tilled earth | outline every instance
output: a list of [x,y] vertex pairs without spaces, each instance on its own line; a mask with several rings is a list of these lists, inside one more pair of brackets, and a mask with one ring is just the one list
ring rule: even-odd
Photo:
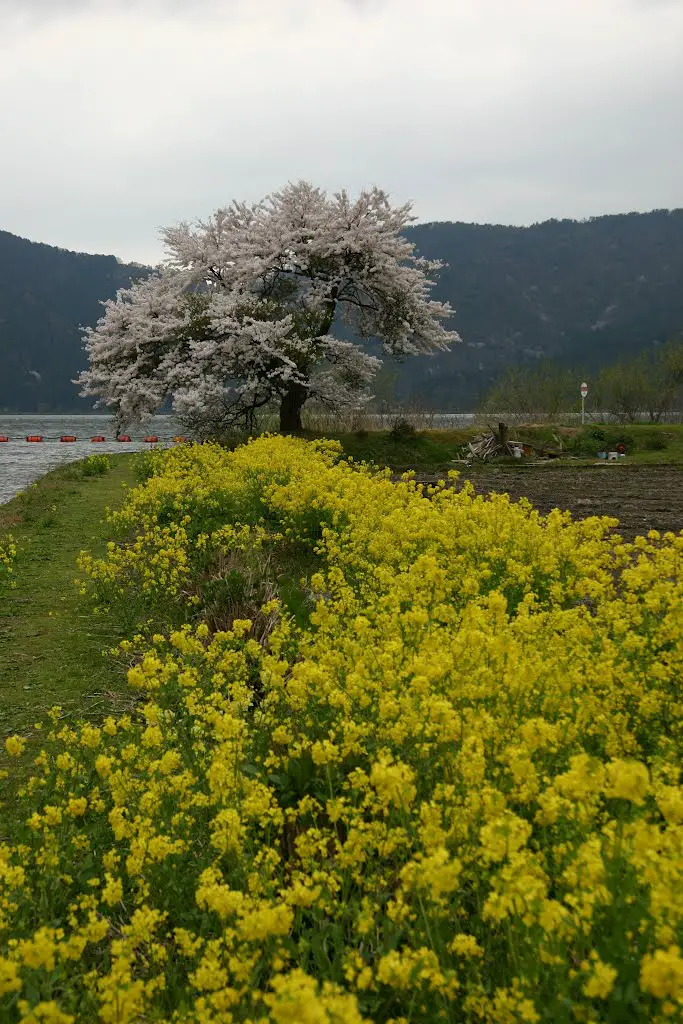
[[[683,466],[635,466],[608,463],[600,466],[579,467],[544,465],[524,468],[510,467],[455,467],[462,473],[458,485],[465,479],[471,479],[478,493],[507,492],[514,501],[525,496],[544,514],[555,508],[569,509],[576,519],[601,514],[619,519],[618,531],[626,541],[652,530],[677,532],[683,529]],[[423,481],[437,479],[417,473],[416,478]]]

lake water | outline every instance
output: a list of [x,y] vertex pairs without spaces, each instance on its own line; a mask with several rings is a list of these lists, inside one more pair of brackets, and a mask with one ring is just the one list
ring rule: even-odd
[[[177,429],[171,416],[157,416],[142,428],[131,430],[132,443],[116,442],[111,417],[106,415],[0,415],[0,434],[10,437],[9,442],[0,442],[0,504],[8,501],[17,493],[55,467],[82,458],[92,453],[120,453],[124,451],[138,451],[150,448],[142,439],[146,434],[159,436],[159,446],[169,446]],[[30,434],[44,435],[43,443],[26,442],[25,437]],[[60,435],[74,435],[79,439],[75,442],[59,442]],[[90,437],[103,434],[108,440],[101,443],[92,443]]]
[[[173,436],[180,431],[171,416],[155,416],[146,426],[130,429],[131,443],[116,442],[111,416],[105,415],[0,415],[0,434],[9,437],[9,441],[0,443],[0,504],[7,502],[18,492],[57,466],[80,459],[92,453],[119,453],[123,451],[139,451],[151,447],[142,440],[145,434],[159,436],[159,446],[165,447],[171,445]],[[474,413],[429,414],[420,427],[460,427],[470,425],[474,419]],[[398,414],[391,416],[368,416],[370,420],[376,419],[378,427],[387,428]],[[32,434],[43,435],[45,439],[39,443],[26,442],[25,437]],[[59,442],[60,435],[74,435],[79,439],[75,442]],[[108,440],[103,443],[92,443],[90,437],[103,434]]]

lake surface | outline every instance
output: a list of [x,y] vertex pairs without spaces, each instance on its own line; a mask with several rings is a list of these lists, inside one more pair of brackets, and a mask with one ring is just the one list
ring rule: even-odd
[[[150,448],[142,439],[146,434],[159,436],[159,446],[169,446],[178,430],[171,416],[157,416],[142,428],[130,429],[131,443],[116,442],[111,417],[107,415],[0,415],[0,434],[10,437],[9,442],[0,442],[0,504],[9,501],[15,494],[57,466],[80,459],[92,453],[120,453],[124,451],[138,451]],[[44,440],[39,443],[26,442],[25,437],[30,434],[44,434]],[[75,442],[59,442],[60,435],[74,435],[79,439]],[[103,443],[92,443],[90,437],[103,434],[108,440]]]
[[[160,447],[170,447],[174,435],[182,432],[171,416],[157,416],[142,427],[130,428],[131,443],[116,442],[111,416],[105,415],[0,415],[0,435],[9,436],[9,442],[0,442],[0,504],[7,502],[18,492],[57,466],[80,459],[92,453],[119,453],[125,451],[141,451],[151,447],[142,440],[145,434],[158,436]],[[472,413],[440,413],[422,417],[426,422],[420,426],[455,428],[470,425],[476,416]],[[376,420],[378,427],[387,428],[400,413],[384,416],[368,416],[369,421]],[[43,435],[45,439],[39,443],[26,442],[25,437],[32,434]],[[75,442],[59,442],[60,435],[74,435],[79,439]],[[103,443],[92,443],[90,437],[103,434],[108,440]]]

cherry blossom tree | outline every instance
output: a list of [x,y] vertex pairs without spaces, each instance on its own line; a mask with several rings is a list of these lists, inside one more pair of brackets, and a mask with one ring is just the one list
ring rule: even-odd
[[397,357],[443,350],[460,339],[442,323],[454,313],[450,306],[430,299],[431,275],[444,264],[418,258],[401,230],[413,220],[411,203],[393,208],[385,191],[373,187],[352,201],[344,190],[330,197],[307,182],[292,183],[255,205],[235,202],[194,225],[183,223],[163,231],[167,258],[155,273],[104,303],[104,316],[84,333],[89,365],[79,378],[83,394],[114,410],[121,425],[148,419],[170,395],[175,412],[186,418],[197,416],[248,424],[262,407],[278,405],[282,432],[301,430],[301,408],[311,399],[337,409],[369,399],[369,388],[381,361],[355,343],[334,336],[339,321],[351,324],[357,337],[378,339],[387,353]]

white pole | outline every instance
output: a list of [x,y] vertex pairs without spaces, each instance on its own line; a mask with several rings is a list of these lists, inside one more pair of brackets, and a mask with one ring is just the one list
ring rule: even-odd
[[583,394],[581,397],[581,422],[583,426],[585,423],[585,397]]

